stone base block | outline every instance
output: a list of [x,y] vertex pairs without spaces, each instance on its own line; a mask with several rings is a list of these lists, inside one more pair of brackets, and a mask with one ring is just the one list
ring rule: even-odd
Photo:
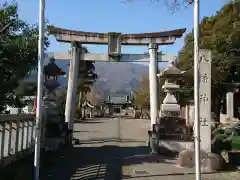
[[180,165],[182,167],[193,167],[195,163],[194,155],[194,151],[190,150],[182,150],[179,154],[178,159],[178,163],[177,161],[178,165]]
[[221,170],[223,167],[223,161],[224,163],[222,156],[214,153],[209,153],[206,158],[203,158],[202,161],[202,168],[203,168],[207,171],[214,171]]
[[[216,171],[222,169],[223,165],[223,159],[220,155],[212,153],[207,153],[201,152],[200,157],[201,155],[201,168],[203,172]],[[192,150],[184,150],[180,152],[178,158],[178,162],[177,162],[179,166],[184,167],[194,167],[195,165],[195,152]]]

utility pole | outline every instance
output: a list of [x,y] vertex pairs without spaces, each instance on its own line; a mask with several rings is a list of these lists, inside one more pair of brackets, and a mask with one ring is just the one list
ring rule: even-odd
[[39,180],[40,157],[41,141],[42,120],[42,114],[43,98],[42,100],[43,94],[43,76],[44,56],[44,26],[45,17],[44,19],[45,9],[45,0],[40,0],[39,3],[39,32],[38,51],[38,79],[37,98],[36,118],[36,122],[35,141],[34,162],[34,180]]
[[195,122],[194,124],[195,128],[195,168],[196,180],[201,180],[201,171],[200,152],[200,120],[199,95],[199,66],[198,62],[199,56],[199,0],[189,0],[189,4],[194,3],[194,99],[195,113],[194,111],[195,117],[194,116]]

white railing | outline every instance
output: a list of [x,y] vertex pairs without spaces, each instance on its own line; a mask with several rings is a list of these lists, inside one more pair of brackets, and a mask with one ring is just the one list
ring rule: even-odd
[[35,116],[32,114],[23,114],[15,115],[1,114],[0,117],[0,166],[5,166],[11,163],[12,162],[17,160],[27,154],[31,153],[33,149],[34,141],[33,141],[35,133]]

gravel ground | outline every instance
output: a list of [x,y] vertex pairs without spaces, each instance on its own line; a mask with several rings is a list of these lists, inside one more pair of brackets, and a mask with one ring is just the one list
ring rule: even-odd
[[[182,174],[185,173],[194,173],[193,169],[180,168],[176,166],[176,159],[167,157],[150,155],[146,143],[148,138],[147,131],[149,124],[149,120],[133,120],[114,118],[116,119],[108,119],[86,120],[85,123],[75,123],[75,129],[74,136],[79,139],[80,139],[81,145],[76,145],[71,149],[64,150],[53,158],[51,163],[41,172],[41,179],[44,180],[56,179],[61,180],[95,180],[99,179],[110,180],[131,179],[146,180],[190,180],[195,179],[194,174],[190,175]],[[235,180],[240,179],[240,172],[228,172],[226,173],[204,174],[201,180]]]

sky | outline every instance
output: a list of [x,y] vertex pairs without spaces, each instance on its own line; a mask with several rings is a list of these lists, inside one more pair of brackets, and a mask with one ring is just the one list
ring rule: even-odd
[[[49,23],[57,27],[76,30],[95,32],[110,32],[133,33],[153,32],[183,28],[187,28],[187,32],[191,31],[193,27],[193,6],[182,6],[181,8],[174,12],[169,5],[165,4],[163,0],[162,3],[151,2],[151,0],[135,0],[131,3],[127,3],[126,0],[50,0],[46,0],[46,11],[45,16]],[[19,10],[20,18],[32,23],[38,23],[39,4],[39,0],[16,0],[19,4]],[[200,17],[209,16],[213,15],[229,0],[200,0]],[[174,45],[160,46],[160,50],[166,53],[177,54],[182,47],[184,42],[184,36],[180,39],[178,39]],[[69,44],[60,43],[55,41],[54,37],[50,37],[51,45],[48,50],[50,52],[56,52],[69,50],[71,48]],[[147,52],[147,47],[138,47],[124,47],[122,52],[131,53],[138,53]],[[88,47],[90,52],[107,52],[107,46],[92,45]]]

